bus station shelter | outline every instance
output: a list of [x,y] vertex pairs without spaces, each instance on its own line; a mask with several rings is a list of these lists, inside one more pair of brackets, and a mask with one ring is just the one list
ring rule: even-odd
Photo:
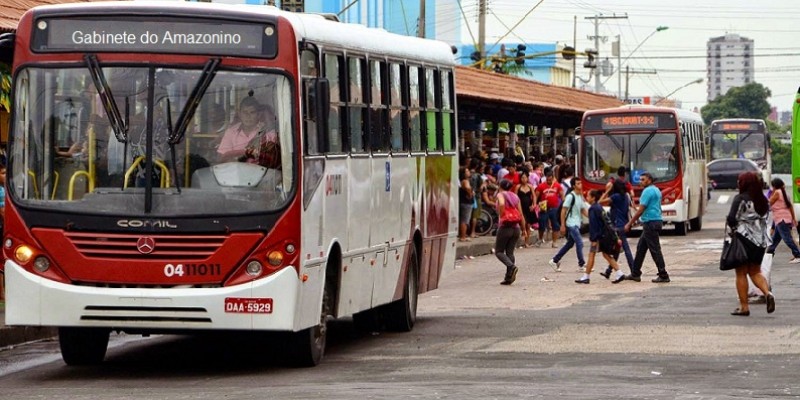
[[570,144],[575,136],[575,128],[579,127],[584,111],[620,106],[624,103],[617,98],[572,88],[547,84],[508,75],[466,67],[456,67],[455,75],[457,103],[459,118],[459,147],[469,156],[478,151],[496,151],[508,156],[514,154],[526,156],[553,155],[559,153],[571,157],[572,151]]

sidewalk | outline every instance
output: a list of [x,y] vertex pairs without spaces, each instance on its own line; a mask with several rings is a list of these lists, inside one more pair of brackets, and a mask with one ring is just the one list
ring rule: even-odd
[[[56,336],[57,332],[55,328],[23,327],[10,327],[5,325],[5,302],[0,300],[0,348],[14,345],[26,342],[48,338]],[[462,259],[466,257],[475,257],[490,254],[492,254],[495,240],[493,236],[489,235],[473,239],[469,242],[457,242],[457,248],[456,255],[457,259]]]

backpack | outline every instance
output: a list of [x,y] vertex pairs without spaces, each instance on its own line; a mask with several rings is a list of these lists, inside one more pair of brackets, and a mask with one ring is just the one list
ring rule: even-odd
[[599,245],[601,252],[614,256],[618,255],[621,249],[622,245],[621,239],[612,222],[609,213],[603,210],[601,215],[603,222],[603,232],[599,241]]

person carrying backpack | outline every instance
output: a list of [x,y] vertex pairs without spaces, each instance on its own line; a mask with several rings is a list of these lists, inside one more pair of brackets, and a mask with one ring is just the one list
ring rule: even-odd
[[560,266],[560,262],[563,257],[574,245],[576,249],[576,253],[578,261],[578,268],[583,269],[585,264],[583,253],[583,243],[580,231],[581,222],[582,222],[581,216],[587,216],[588,204],[587,206],[582,196],[582,185],[580,180],[576,178],[572,178],[570,185],[574,190],[571,189],[565,196],[560,216],[561,225],[560,230],[561,234],[566,237],[566,242],[548,263],[555,272],[561,272]]
[[591,205],[589,208],[589,224],[590,248],[587,262],[585,270],[581,278],[575,280],[576,283],[583,284],[590,284],[590,275],[594,266],[596,253],[599,251],[615,272],[615,278],[611,283],[618,283],[625,279],[625,275],[619,270],[619,266],[614,257],[615,253],[618,253],[620,244],[609,218],[598,201],[601,196],[601,190],[593,190],[589,192],[587,200]]
[[[629,219],[629,212],[631,204],[631,199],[624,181],[617,179],[613,183],[600,198],[599,203],[603,206],[610,206],[610,214],[613,226],[619,236],[628,266],[632,269],[634,264],[634,259],[627,238],[627,234],[624,228]],[[610,279],[610,275],[612,271],[610,264],[604,272],[599,273],[607,279]],[[620,258],[616,257],[617,261]]]

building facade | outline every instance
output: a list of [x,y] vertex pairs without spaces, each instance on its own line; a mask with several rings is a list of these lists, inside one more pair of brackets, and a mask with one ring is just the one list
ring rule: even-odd
[[716,97],[726,94],[729,89],[742,86],[754,82],[754,40],[742,37],[737,34],[727,34],[723,36],[712,38],[707,42],[707,101],[713,101]]

